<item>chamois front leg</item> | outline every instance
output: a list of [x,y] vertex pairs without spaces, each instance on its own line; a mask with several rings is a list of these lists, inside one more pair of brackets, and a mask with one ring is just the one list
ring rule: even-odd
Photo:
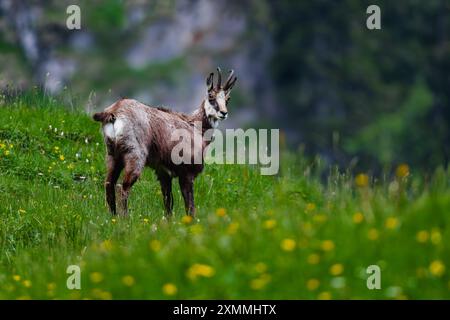
[[162,192],[166,216],[170,216],[172,213],[173,209],[173,205],[172,184],[172,179],[168,174],[163,172],[159,172],[157,175],[158,179],[160,183]]
[[121,161],[117,161],[112,155],[107,155],[107,174],[105,184],[105,188],[106,198],[109,208],[110,212],[114,215],[116,214],[115,189],[115,187],[121,172],[123,168],[123,165]]
[[194,194],[193,185],[194,181],[194,177],[189,175],[187,176],[180,176],[179,179],[180,188],[181,190],[185,205],[186,214],[187,214],[194,217],[195,215]]
[[125,157],[125,171],[121,191],[121,200],[123,215],[128,215],[128,200],[129,194],[133,185],[137,181],[141,174],[144,166],[141,162],[132,157]]

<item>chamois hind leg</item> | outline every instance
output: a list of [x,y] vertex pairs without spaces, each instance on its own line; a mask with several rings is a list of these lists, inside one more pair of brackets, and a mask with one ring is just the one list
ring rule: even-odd
[[158,172],[157,175],[158,179],[160,183],[162,192],[166,216],[170,216],[172,214],[173,206],[172,184],[172,178],[167,173],[163,172]]
[[125,167],[125,171],[122,184],[121,193],[121,200],[123,215],[128,215],[128,200],[129,194],[133,185],[137,181],[141,174],[144,167],[144,163],[138,160],[137,158],[130,156],[129,157],[125,156],[124,159]]
[[194,181],[194,177],[189,175],[190,176],[180,176],[179,179],[180,188],[181,190],[185,205],[186,214],[190,215],[191,216],[195,216],[194,194],[193,185]]
[[107,164],[107,173],[105,182],[105,186],[106,200],[108,204],[110,212],[114,215],[116,214],[115,187],[121,172],[123,168],[123,162],[116,160],[112,155],[108,155],[106,160]]

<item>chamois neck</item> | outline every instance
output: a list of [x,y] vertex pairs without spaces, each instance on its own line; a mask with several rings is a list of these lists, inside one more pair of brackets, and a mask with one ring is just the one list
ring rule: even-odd
[[205,100],[203,100],[199,108],[193,113],[192,118],[192,122],[201,122],[202,128],[202,135],[204,134],[206,130],[213,128],[213,126],[205,111],[204,104],[205,104]]

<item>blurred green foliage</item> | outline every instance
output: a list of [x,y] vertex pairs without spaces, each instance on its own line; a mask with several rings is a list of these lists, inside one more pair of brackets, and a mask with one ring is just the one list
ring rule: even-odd
[[425,2],[413,1],[376,1],[381,9],[381,30],[367,30],[366,25],[366,9],[372,2],[355,0],[306,2],[282,0],[273,3],[274,34],[276,46],[272,69],[280,99],[285,108],[282,118],[290,127],[299,128],[301,135],[300,139],[309,151],[323,153],[328,159],[346,164],[351,157],[357,156],[362,167],[386,166],[392,163],[405,162],[426,168],[433,167],[443,162],[448,163],[450,152],[450,93],[450,62],[449,21],[450,7],[448,1],[434,0]]

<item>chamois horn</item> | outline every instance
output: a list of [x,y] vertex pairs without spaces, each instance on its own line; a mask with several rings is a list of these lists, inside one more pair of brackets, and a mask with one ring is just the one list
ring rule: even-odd
[[208,87],[208,91],[211,91],[213,88],[213,81],[214,73],[210,73],[207,79],[207,82],[206,83]]
[[218,77],[217,85],[217,89],[219,90],[221,89],[221,85],[222,79],[221,71],[220,67],[217,67]]

